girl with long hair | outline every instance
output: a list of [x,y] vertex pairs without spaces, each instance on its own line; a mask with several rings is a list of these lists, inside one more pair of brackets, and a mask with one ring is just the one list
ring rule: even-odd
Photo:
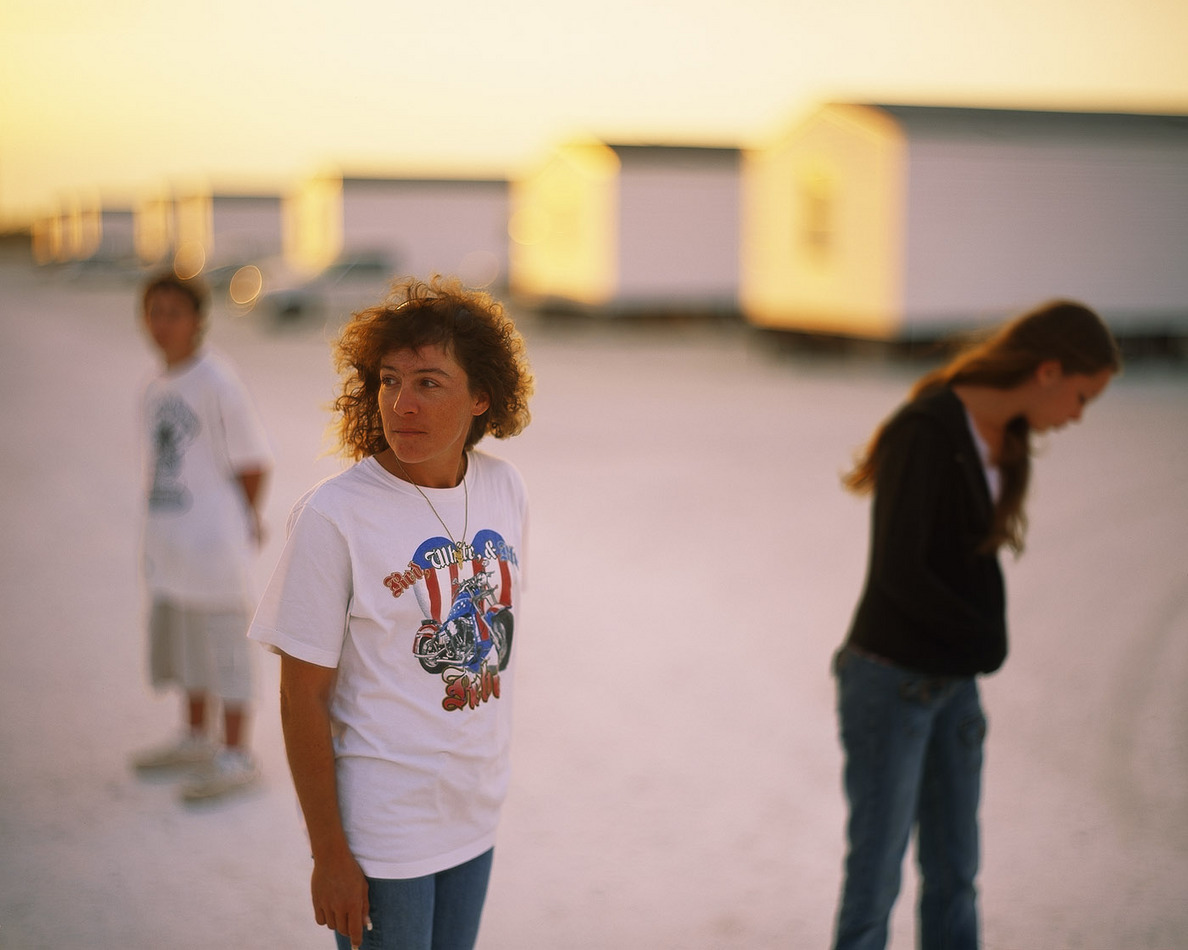
[[835,938],[836,950],[885,947],[889,916],[899,891],[903,858],[914,827],[922,879],[919,921],[921,948],[974,948],[979,944],[975,881],[979,860],[978,809],[985,728],[976,677],[999,669],[1007,653],[1004,587],[998,549],[1022,552],[1026,525],[1025,502],[1031,463],[1031,433],[1055,430],[1080,418],[1087,404],[1100,395],[1121,365],[1117,344],[1098,314],[1077,302],[1053,301],[1020,316],[917,381],[906,402],[879,427],[843,482],[852,492],[873,494],[870,550],[866,581],[847,638],[834,658],[848,815],[848,850]]

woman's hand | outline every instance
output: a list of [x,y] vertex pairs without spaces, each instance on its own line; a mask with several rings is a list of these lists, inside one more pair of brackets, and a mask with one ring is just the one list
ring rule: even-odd
[[311,879],[311,892],[316,922],[348,937],[353,948],[360,947],[364,929],[370,930],[368,888],[366,879],[353,856],[345,851],[333,857],[316,861]]

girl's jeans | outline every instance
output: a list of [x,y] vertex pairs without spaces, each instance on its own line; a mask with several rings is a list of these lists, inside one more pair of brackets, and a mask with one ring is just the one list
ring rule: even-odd
[[978,810],[986,723],[974,677],[926,677],[844,647],[835,657],[840,735],[845,756],[844,785],[849,802],[848,851],[835,939],[835,950],[871,950],[886,947],[889,917],[900,888],[903,859],[914,825],[917,831],[917,851],[921,874],[918,945],[924,950],[971,950],[979,945],[975,882],[979,859]]
[[[418,878],[394,880],[368,878],[371,931],[364,931],[361,950],[472,950],[476,941],[493,858],[493,849],[474,859],[445,871]],[[349,938],[336,933],[338,950],[350,950]]]

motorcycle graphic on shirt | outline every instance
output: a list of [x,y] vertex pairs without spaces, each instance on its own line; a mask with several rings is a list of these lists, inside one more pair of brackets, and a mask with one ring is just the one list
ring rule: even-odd
[[514,623],[510,608],[493,600],[496,590],[488,571],[482,571],[464,580],[454,582],[454,600],[446,617],[441,623],[428,619],[423,623],[414,640],[413,651],[425,670],[434,674],[447,666],[458,666],[477,673],[494,649],[499,671],[505,669],[510,656],[510,647]]
[[422,542],[405,571],[392,573],[383,581],[396,598],[411,589],[421,609],[423,620],[412,641],[412,653],[426,673],[440,675],[447,688],[443,706],[448,709],[475,708],[478,704],[499,696],[499,675],[510,662],[514,627],[514,582],[518,561],[515,551],[495,530],[478,531],[473,540],[456,546],[450,539],[435,537]]

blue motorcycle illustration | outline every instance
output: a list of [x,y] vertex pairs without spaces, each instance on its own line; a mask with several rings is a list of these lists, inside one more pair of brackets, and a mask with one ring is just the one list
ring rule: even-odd
[[514,622],[511,609],[494,600],[495,589],[488,572],[484,571],[464,580],[454,582],[454,599],[446,618],[440,623],[430,619],[424,620],[413,642],[413,651],[423,668],[429,673],[437,673],[448,667],[458,667],[477,673],[492,650],[497,654],[499,671],[505,670],[509,660]]

